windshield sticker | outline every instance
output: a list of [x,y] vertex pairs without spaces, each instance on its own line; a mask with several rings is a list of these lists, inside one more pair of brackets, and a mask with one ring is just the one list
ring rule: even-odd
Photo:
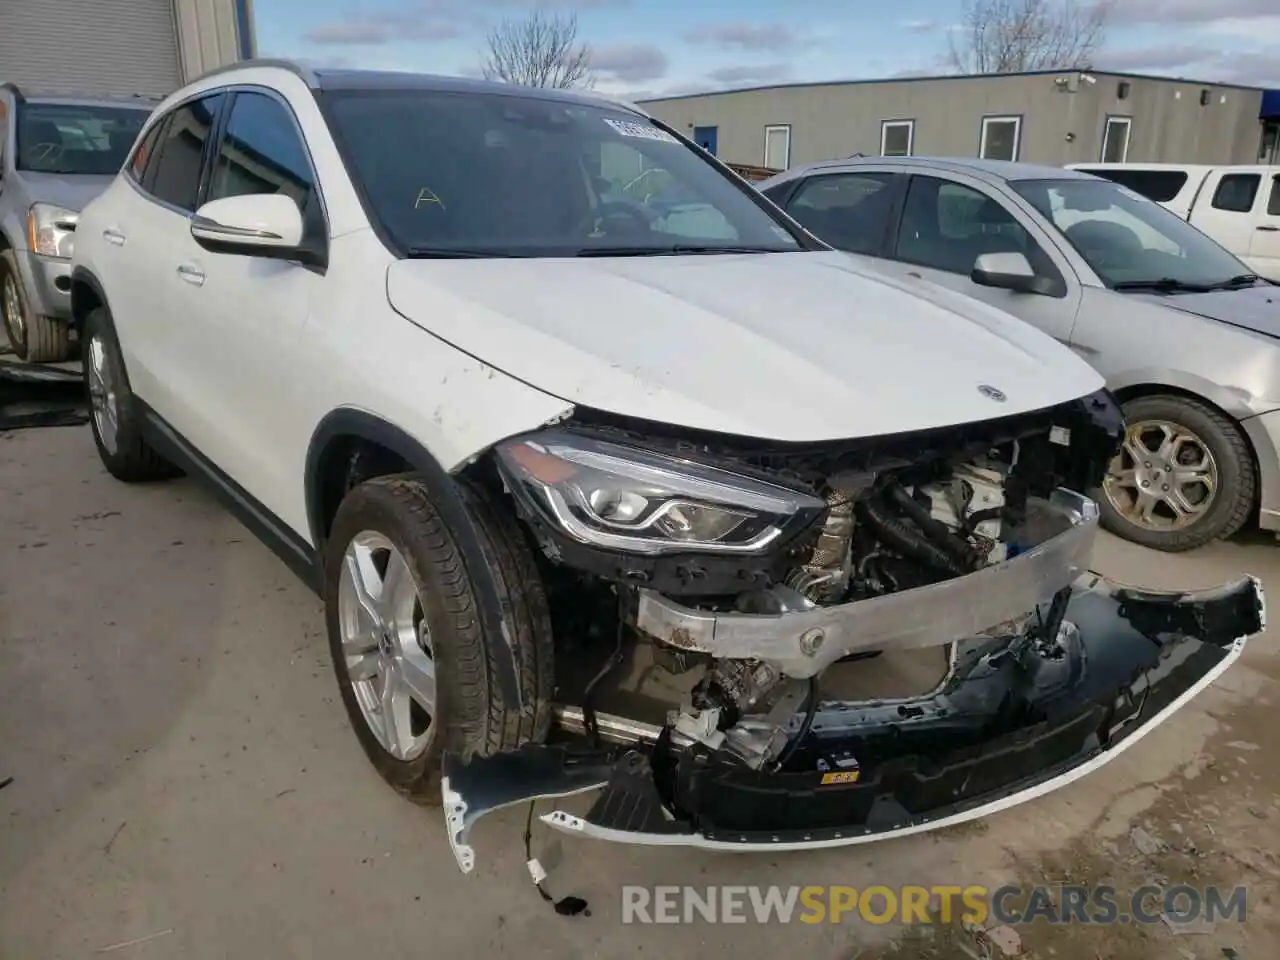
[[655,126],[637,122],[605,118],[604,122],[622,136],[671,143],[678,143],[677,139],[665,131]]
[[414,204],[414,209],[418,209],[424,204],[438,204],[442,210],[447,209],[442,201],[430,188],[422,187],[418,194]]

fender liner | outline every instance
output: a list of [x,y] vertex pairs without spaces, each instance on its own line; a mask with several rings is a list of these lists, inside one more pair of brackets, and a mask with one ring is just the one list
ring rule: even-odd
[[517,661],[494,581],[473,522],[452,477],[423,445],[403,430],[372,414],[351,408],[341,408],[332,411],[321,420],[314,432],[307,451],[304,476],[307,516],[311,535],[318,557],[323,558],[327,531],[323,508],[321,464],[322,454],[333,440],[345,436],[373,442],[395,453],[413,468],[427,488],[432,501],[458,542],[466,572],[476,593],[483,634],[492,662],[496,664],[500,689],[505,702],[518,710],[526,708],[517,678]]
[[81,283],[90,288],[94,293],[101,304],[111,313],[109,301],[99,280],[89,269],[83,266],[74,266],[71,276],[72,288],[72,325],[74,329],[78,329],[79,320],[77,316],[75,298],[75,285]]

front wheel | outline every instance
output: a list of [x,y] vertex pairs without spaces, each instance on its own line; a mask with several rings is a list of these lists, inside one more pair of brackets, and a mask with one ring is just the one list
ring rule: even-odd
[[34,363],[65,361],[70,355],[70,331],[67,324],[54,318],[33,313],[28,303],[13,254],[6,250],[0,253],[0,317],[13,350],[19,360]]
[[546,598],[529,546],[513,520],[502,512],[486,492],[466,486],[460,487],[496,585],[526,705],[523,711],[505,705],[477,605],[480,599],[466,569],[455,534],[437,512],[425,485],[409,474],[368,480],[347,493],[336,515],[325,551],[325,604],[331,654],[344,705],[365,754],[388,783],[417,803],[438,804],[441,755],[486,756],[545,738],[549,730],[553,672],[552,638]]
[[1111,462],[1100,499],[1101,519],[1106,530],[1131,541],[1166,552],[1186,551],[1235,533],[1246,523],[1257,497],[1256,469],[1247,441],[1235,423],[1218,411],[1191,398],[1175,395],[1153,395],[1136,398],[1122,405],[1127,427],[1121,450]]

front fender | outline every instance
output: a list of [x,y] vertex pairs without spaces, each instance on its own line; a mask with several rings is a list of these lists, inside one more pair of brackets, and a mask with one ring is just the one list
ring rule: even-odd
[[467,574],[476,592],[485,642],[498,669],[498,678],[504,701],[520,710],[525,706],[517,677],[516,654],[511,643],[511,630],[506,621],[495,583],[470,514],[452,477],[426,448],[406,432],[390,423],[364,411],[344,407],[326,415],[313,433],[306,456],[304,478],[307,514],[311,537],[318,557],[324,557],[327,529],[324,505],[324,457],[332,442],[343,437],[352,437],[372,442],[393,452],[411,466],[427,489],[434,505],[459,544]]

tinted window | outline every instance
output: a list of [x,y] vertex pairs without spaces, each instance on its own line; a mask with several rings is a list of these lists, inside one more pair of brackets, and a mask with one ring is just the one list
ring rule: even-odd
[[196,205],[203,152],[218,107],[224,95],[219,93],[190,102],[173,110],[153,149],[144,178],[144,188],[158,199],[186,211],[193,211]]
[[833,174],[809,178],[796,192],[786,208],[794,218],[822,240],[840,249],[869,254],[880,254],[893,204],[892,185],[898,177],[889,173],[861,173],[857,174]]
[[896,254],[899,259],[950,272],[968,274],[981,254],[1017,251],[1025,255],[1038,275],[1055,276],[1056,270],[1038,245],[1008,209],[995,198],[959,183],[926,177],[913,177],[907,194],[897,240]]
[[292,115],[284,105],[264,93],[236,93],[211,175],[207,200],[233,196],[281,193],[293,199],[302,211],[306,208],[314,186],[314,177],[310,163]]
[[411,91],[345,91],[326,94],[322,101],[347,165],[374,216],[396,245],[425,257],[455,250],[483,256],[542,256],[673,253],[686,246],[780,251],[801,249],[799,241],[740,182],[720,172],[702,150],[675,137],[644,118],[608,106],[499,94]]
[[19,169],[50,173],[90,175],[113,175],[120,170],[139,132],[150,114],[150,109],[121,106],[86,106],[28,101],[19,104],[16,114],[16,143],[15,166]]
[[1267,214],[1271,216],[1280,216],[1280,176],[1275,176],[1273,180],[1267,208]]
[[1217,209],[1234,212],[1249,212],[1252,208],[1261,181],[1260,174],[1229,174],[1223,176],[1213,195],[1212,206]]
[[1021,181],[1011,184],[1055,226],[1106,283],[1157,281],[1166,278],[1193,285],[1220,283],[1250,271],[1221,246],[1168,209],[1124,187],[1109,181],[1082,179],[1058,181]]
[[165,125],[165,119],[161,119],[150,128],[142,142],[138,144],[130,161],[128,171],[136,181],[142,182],[147,163],[154,152],[155,146],[162,133],[162,129]]
[[1123,185],[1159,203],[1173,200],[1187,183],[1188,175],[1185,171],[1166,170],[1116,169],[1099,169],[1081,168],[1086,172]]

